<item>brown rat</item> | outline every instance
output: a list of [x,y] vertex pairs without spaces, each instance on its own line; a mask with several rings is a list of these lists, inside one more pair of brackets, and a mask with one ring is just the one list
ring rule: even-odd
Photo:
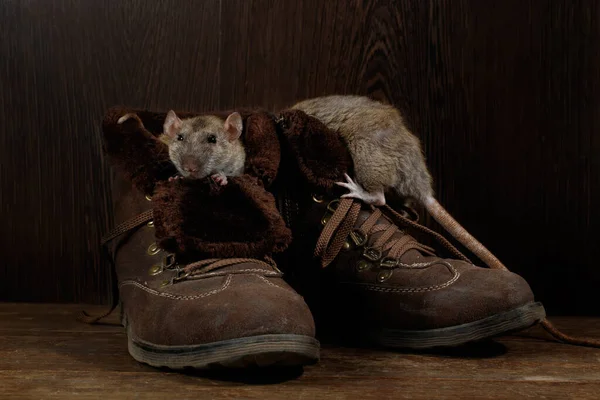
[[418,138],[411,133],[405,125],[400,111],[390,105],[384,104],[362,96],[334,95],[305,100],[292,107],[318,119],[331,129],[339,132],[349,148],[354,164],[356,183],[346,174],[346,182],[336,183],[348,189],[349,193],[342,196],[359,199],[369,204],[380,206],[385,205],[385,190],[392,188],[402,197],[415,200],[422,204],[435,220],[439,223],[455,238],[489,266],[493,268],[507,269],[495,256],[471,235],[438,203],[433,194],[432,178],[427,168],[424,155]]
[[183,178],[200,179],[210,176],[220,185],[227,185],[227,176],[238,176],[243,173],[246,154],[241,138],[243,127],[242,116],[236,112],[229,115],[225,121],[215,115],[205,115],[181,120],[171,109],[166,116],[163,128],[163,133],[159,138],[168,145],[169,157]]

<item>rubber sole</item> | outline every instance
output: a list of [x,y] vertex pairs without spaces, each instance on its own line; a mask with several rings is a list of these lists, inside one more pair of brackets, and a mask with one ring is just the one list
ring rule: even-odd
[[133,336],[128,328],[128,350],[132,357],[138,361],[156,367],[166,367],[172,369],[192,368],[199,369],[245,368],[275,366],[302,366],[316,363],[319,359],[320,343],[315,339],[308,336],[288,334],[271,334],[233,339],[205,344],[193,345],[168,346],[149,343]]
[[491,338],[525,329],[543,320],[546,314],[543,305],[538,302],[527,304],[518,308],[469,323],[450,327],[436,329],[415,331],[411,330],[382,329],[378,331],[367,333],[367,339],[376,344],[387,347],[396,348],[424,349],[431,348],[456,346],[475,341]]

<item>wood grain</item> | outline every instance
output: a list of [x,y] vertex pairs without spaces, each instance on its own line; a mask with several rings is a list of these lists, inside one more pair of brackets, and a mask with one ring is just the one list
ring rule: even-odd
[[144,2],[140,0],[96,2],[87,0],[1,2],[0,75],[0,212],[3,259],[0,269],[0,299],[106,303],[109,299],[108,276],[97,243],[112,221],[109,168],[102,156],[99,123],[106,106],[119,104],[156,109],[174,108],[195,110],[255,106],[279,109],[303,98],[334,93],[367,94],[402,108],[409,124],[422,141],[439,198],[453,215],[512,269],[525,277],[550,313],[599,315],[595,291],[600,281],[600,248],[595,242],[600,221],[600,157],[600,54],[596,48],[600,35],[600,3],[590,0],[456,1],[384,0],[225,0]]
[[[16,304],[0,303],[0,390],[4,399],[130,398],[135,397],[157,399],[168,397],[187,399],[208,397],[216,399],[237,398],[345,399],[426,398],[596,398],[600,385],[600,350],[564,345],[539,339],[540,331],[534,328],[524,335],[507,337],[470,347],[439,353],[416,353],[340,347],[334,344],[324,346],[320,363],[301,370],[275,370],[209,374],[190,371],[182,373],[156,369],[138,363],[127,353],[125,332],[121,326],[91,326],[75,322],[73,317],[81,306]],[[600,321],[596,318],[559,318],[556,324],[577,334],[600,335]]]
[[3,61],[0,67],[0,117],[4,122],[0,131],[0,153],[2,164],[0,171],[0,217],[4,225],[0,231],[4,255],[0,269],[0,298],[33,301],[70,301],[107,302],[110,294],[107,265],[102,259],[99,244],[101,236],[110,228],[112,218],[109,169],[102,157],[100,122],[106,108],[116,104],[162,109],[169,107],[181,109],[214,108],[218,105],[218,50],[219,1],[184,2],[174,7],[173,3],[111,0],[103,3],[75,0],[53,1],[30,0],[22,2],[10,1],[0,3],[0,16],[5,34],[0,37],[0,51]]

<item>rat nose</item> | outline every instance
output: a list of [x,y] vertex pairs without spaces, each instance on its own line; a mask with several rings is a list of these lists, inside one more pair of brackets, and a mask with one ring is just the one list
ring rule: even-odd
[[194,161],[189,159],[185,159],[182,164],[184,171],[192,173],[195,173],[199,171],[199,167],[197,165]]

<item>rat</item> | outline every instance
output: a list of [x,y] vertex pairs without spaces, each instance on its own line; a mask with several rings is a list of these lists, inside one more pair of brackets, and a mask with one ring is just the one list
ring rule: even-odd
[[507,269],[493,254],[471,235],[443,208],[435,198],[432,183],[432,177],[426,165],[424,153],[419,140],[406,126],[401,112],[391,105],[382,103],[363,96],[347,95],[332,95],[305,100],[293,105],[292,109],[300,110],[324,123],[327,127],[339,133],[349,149],[354,164],[355,180],[345,174],[346,182],[335,182],[340,186],[346,188],[348,192],[340,197],[357,199],[374,206],[385,206],[385,190],[393,189],[410,203],[415,201],[423,205],[430,215],[455,238],[491,268]]
[[203,115],[181,120],[174,111],[170,110],[166,115],[160,140],[167,144],[170,158],[181,176],[169,180],[182,178],[201,179],[210,176],[218,184],[223,186],[227,184],[227,177],[243,175],[246,153],[241,138],[243,123],[241,115],[237,112],[233,112],[224,120],[214,115]]

